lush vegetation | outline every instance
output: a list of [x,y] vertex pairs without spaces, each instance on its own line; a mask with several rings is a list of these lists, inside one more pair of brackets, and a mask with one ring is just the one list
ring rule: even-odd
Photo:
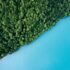
[[0,58],[4,57],[6,55],[11,53],[15,51],[21,47],[21,45],[27,44],[31,42],[39,36],[40,36],[40,34],[47,30],[52,26],[55,25],[55,24],[57,21],[65,16],[66,16],[70,15],[70,0],[0,0]]

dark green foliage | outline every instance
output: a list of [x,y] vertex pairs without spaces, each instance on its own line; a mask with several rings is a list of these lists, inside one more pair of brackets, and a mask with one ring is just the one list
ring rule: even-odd
[[47,30],[52,26],[55,25],[55,24],[57,21],[65,16],[69,16],[70,14],[70,0],[0,0],[0,58],[4,57],[6,55],[15,51],[21,47],[21,45],[24,45],[29,43],[35,39],[39,36],[40,36],[40,34]]

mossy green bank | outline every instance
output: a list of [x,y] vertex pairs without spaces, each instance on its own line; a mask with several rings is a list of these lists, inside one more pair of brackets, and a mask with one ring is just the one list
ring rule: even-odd
[[23,45],[28,44],[34,40],[34,39],[38,38],[38,36],[49,29],[50,28],[56,24],[56,22],[63,18],[63,17],[68,16],[70,15],[70,0],[0,0],[0,58],[1,58],[8,54],[12,53],[17,50]]

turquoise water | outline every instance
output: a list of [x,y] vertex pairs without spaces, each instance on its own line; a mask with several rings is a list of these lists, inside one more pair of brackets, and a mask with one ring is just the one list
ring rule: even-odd
[[70,17],[66,18],[65,18],[60,21],[59,21],[57,25],[47,32],[46,32],[42,35],[36,40],[32,43],[23,47],[18,51],[11,55],[9,55],[4,58],[0,60],[0,70],[70,70]]

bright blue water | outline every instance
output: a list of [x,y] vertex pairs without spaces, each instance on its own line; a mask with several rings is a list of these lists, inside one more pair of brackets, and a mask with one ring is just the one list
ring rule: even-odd
[[63,19],[60,21],[59,21],[57,25],[47,32],[46,32],[42,35],[35,41],[29,45],[27,45],[24,47],[23,47],[18,51],[11,55],[6,56],[6,57],[1,60],[0,61],[0,70],[70,70],[70,17]]

